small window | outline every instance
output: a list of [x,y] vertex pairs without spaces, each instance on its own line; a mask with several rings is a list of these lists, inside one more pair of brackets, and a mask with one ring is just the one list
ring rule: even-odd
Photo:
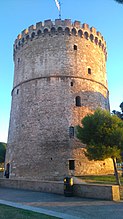
[[75,168],[75,160],[69,160],[69,170],[74,170]]
[[88,32],[85,32],[84,35],[87,40],[89,36]]
[[71,126],[69,128],[69,136],[70,138],[74,137],[74,128],[75,127]]
[[63,31],[62,27],[58,27],[57,31],[59,32],[57,33],[63,33]]
[[26,38],[26,40],[29,40],[29,35],[27,35]]
[[23,44],[25,40],[23,39],[25,38],[22,38],[22,42]]
[[83,33],[82,34],[82,30],[79,30],[78,32],[78,36],[81,37],[82,37]]
[[46,27],[44,30],[44,35],[47,35],[48,33],[48,29]]
[[73,86],[73,81],[71,81],[71,86]]
[[42,30],[38,30],[37,33],[38,36],[40,36],[42,32],[40,31]]
[[76,29],[74,27],[72,30],[72,33],[75,37],[76,35]]
[[88,68],[88,74],[91,74],[91,68]]
[[98,43],[98,39],[99,38],[95,37],[95,42],[96,46]]
[[99,42],[99,47],[101,47],[102,43],[100,39]]
[[93,34],[90,34],[90,39],[93,43],[94,40],[94,38]]
[[35,32],[34,31],[31,35],[32,40],[35,36]]
[[18,58],[18,66],[20,62],[20,58]]
[[81,100],[80,96],[76,96],[76,106],[81,106]]
[[19,89],[17,89],[17,96],[19,93]]
[[51,29],[51,33],[54,34],[55,34],[56,30],[53,26]]
[[74,50],[77,50],[77,45],[74,45]]
[[66,35],[70,35],[70,30],[67,26],[65,29],[65,33]]

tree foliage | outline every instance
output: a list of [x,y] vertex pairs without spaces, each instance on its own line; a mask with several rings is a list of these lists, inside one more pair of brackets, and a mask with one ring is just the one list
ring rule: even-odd
[[77,136],[83,143],[87,144],[85,155],[87,156],[89,160],[103,160],[107,158],[112,158],[114,163],[114,158],[121,158],[121,153],[123,150],[123,121],[115,115],[111,115],[108,111],[99,109],[97,109],[94,114],[88,115],[82,119],[82,127],[80,126],[77,127]]
[[[77,129],[77,136],[83,143],[87,144],[87,149],[93,146],[94,147],[95,146],[98,153],[98,147],[100,150],[100,158],[99,156],[99,152],[97,155],[97,159],[103,159],[107,157],[109,157],[109,153],[113,158],[113,153],[115,158],[116,156],[115,154],[116,148],[119,153],[121,149],[122,151],[123,149],[123,122],[115,115],[110,115],[110,113],[109,112],[105,110],[97,109],[94,114],[88,115],[82,120],[82,127],[78,126]],[[94,152],[94,159],[96,159],[96,155]],[[117,155],[118,157],[118,152]],[[115,147],[115,151],[114,149]]]
[[0,163],[3,163],[5,160],[6,147],[6,143],[4,143],[0,142]]
[[121,112],[114,110],[113,109],[112,114],[116,115],[121,119],[123,120],[123,102],[122,102],[119,107],[120,107],[122,112]]
[[121,4],[123,4],[123,0],[114,0],[117,2]]

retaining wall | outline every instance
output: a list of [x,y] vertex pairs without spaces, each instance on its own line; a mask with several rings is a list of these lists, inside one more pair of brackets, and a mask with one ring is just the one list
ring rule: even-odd
[[[91,198],[103,200],[108,200],[119,201],[120,199],[119,185],[107,185],[89,184],[74,184],[74,195],[77,196],[85,198]],[[62,181],[47,181],[21,180],[4,179],[0,179],[0,187],[14,188],[19,189],[25,189],[37,191],[54,193],[59,194],[64,194],[64,185]]]

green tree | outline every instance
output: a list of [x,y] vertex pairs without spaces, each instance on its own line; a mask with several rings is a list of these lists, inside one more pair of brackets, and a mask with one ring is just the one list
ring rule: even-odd
[[121,112],[114,110],[111,112],[116,115],[121,119],[123,120],[123,102],[122,102],[119,107],[120,107],[122,112]]
[[87,116],[83,118],[82,123],[82,128],[81,126],[77,126],[77,136],[81,141],[87,145],[85,154],[88,158],[90,160],[103,160],[107,158],[112,158],[114,166],[114,168],[117,184],[121,185],[120,184],[120,183],[116,166],[116,158],[121,159],[121,153],[123,150],[123,121],[115,115],[111,115],[108,111],[99,109],[97,109],[94,114],[87,115]]
[[3,163],[5,160],[6,147],[6,143],[4,143],[0,142],[0,163]]
[[121,4],[123,4],[123,0],[114,0],[117,2]]

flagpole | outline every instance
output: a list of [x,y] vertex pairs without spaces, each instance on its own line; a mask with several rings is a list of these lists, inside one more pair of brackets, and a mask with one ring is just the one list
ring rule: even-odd
[[55,0],[55,2],[59,12],[59,19],[61,19],[61,4],[60,0]]
[[60,10],[59,11],[59,19],[61,19],[61,2],[59,1]]

